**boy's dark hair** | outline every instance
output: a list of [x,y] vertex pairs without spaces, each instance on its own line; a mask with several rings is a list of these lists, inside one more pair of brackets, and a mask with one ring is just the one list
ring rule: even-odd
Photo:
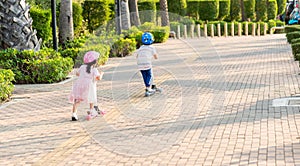
[[86,63],[87,66],[86,71],[87,73],[91,73],[91,66],[95,64],[96,64],[97,60],[95,60],[89,63]]

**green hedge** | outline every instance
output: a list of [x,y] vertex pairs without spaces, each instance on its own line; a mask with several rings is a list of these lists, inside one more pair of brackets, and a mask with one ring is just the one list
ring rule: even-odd
[[82,6],[83,10],[83,14],[82,14],[84,19],[87,24],[87,27],[90,32],[92,32],[99,28],[101,26],[105,24],[109,19],[110,13],[109,4],[107,0],[94,0],[92,1],[84,1],[83,5]]
[[84,46],[85,47],[80,48],[79,52],[75,61],[75,67],[79,67],[82,63],[83,65],[83,58],[85,53],[92,50],[96,51],[100,53],[100,56],[98,60],[98,63],[101,65],[105,64],[108,60],[110,52],[110,45],[114,44],[112,43],[107,43],[103,42],[109,40],[110,39],[105,39],[103,34],[103,36],[90,36],[89,38],[86,42]]
[[124,57],[129,55],[136,50],[136,40],[134,39],[128,39],[130,38],[125,39],[121,38],[121,39],[117,41],[113,44],[111,48],[110,57]]
[[[168,5],[168,12],[173,13],[175,13],[179,15],[180,16],[185,16],[187,11],[187,4],[186,0],[169,0],[167,1]],[[176,20],[176,18],[170,18],[170,20]]]
[[292,47],[292,52],[294,56],[295,60],[299,61],[300,59],[300,57],[296,55],[299,55],[300,53],[300,43],[295,43],[291,45]]
[[244,10],[245,16],[248,20],[248,18],[253,21],[256,19],[255,6],[255,0],[244,0]]
[[13,85],[12,81],[14,81],[14,73],[10,70],[0,69],[0,102],[3,101],[7,100],[11,95],[14,89],[14,85]]
[[136,43],[137,48],[141,46],[142,45],[141,40],[141,36],[142,38],[143,31],[139,30],[137,27],[133,26],[128,30],[126,30],[122,31],[122,33],[125,37],[126,38],[133,39],[137,42]]
[[51,30],[51,14],[50,10],[46,10],[38,8],[33,6],[30,10],[30,16],[32,17],[33,21],[32,26],[37,32],[37,37],[42,39],[45,43],[46,42],[50,39],[51,39],[52,35]]
[[199,20],[199,1],[197,0],[188,0],[187,3],[187,14],[192,17],[197,18],[195,19]]
[[74,34],[75,36],[79,36],[81,35],[81,31],[84,30],[83,25],[83,15],[82,17],[83,10],[80,4],[78,3],[73,2],[72,5],[72,12],[73,20],[74,30]]
[[199,2],[199,10],[200,14],[199,12],[200,18],[202,20],[206,20],[210,21],[215,20],[218,18],[219,10],[219,0],[202,0],[200,1]]
[[267,19],[267,0],[256,0],[256,20],[259,21],[266,21]]
[[290,26],[285,26],[285,32],[288,33],[296,31],[300,31],[300,25],[288,25]]
[[156,20],[156,3],[152,0],[146,0],[142,1],[138,1],[138,7],[140,20],[142,24],[146,22],[155,22]]
[[300,38],[296,38],[291,40],[291,44],[300,43]]
[[237,21],[241,20],[241,7],[240,0],[231,0],[231,4],[230,11],[229,21]]
[[5,50],[0,50],[0,68],[7,69],[12,69],[15,75],[15,82],[21,84],[26,83],[51,83],[60,81],[66,78],[69,73],[73,67],[73,62],[71,58],[62,58],[59,53],[51,49],[43,49],[38,52],[35,52],[31,50],[19,51],[12,49]]
[[227,17],[229,16],[230,12],[230,0],[219,0],[219,14],[218,19],[222,21],[223,20]]
[[300,31],[293,31],[295,32],[290,32],[286,34],[287,40],[290,44],[292,39],[300,38]]
[[145,31],[152,33],[154,37],[155,41],[153,42],[157,43],[161,43],[165,42],[168,38],[169,37],[170,29],[169,27],[163,27],[157,26],[153,23],[147,22],[138,27],[142,32],[147,32]]
[[267,12],[268,20],[275,19],[277,16],[278,11],[277,2],[276,0],[270,0],[268,1]]
[[231,28],[232,24],[234,24],[234,35],[238,35],[238,26],[239,22],[228,22],[227,26],[228,24],[228,34],[229,36],[232,35]]

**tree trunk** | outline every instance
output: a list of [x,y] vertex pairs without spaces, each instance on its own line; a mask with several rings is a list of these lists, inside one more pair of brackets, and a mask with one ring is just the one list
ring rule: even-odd
[[168,11],[167,0],[160,0],[160,7],[161,13],[160,11],[161,15],[162,19],[161,17],[162,25],[163,26],[169,26],[169,18]]
[[0,49],[14,48],[20,50],[27,50],[32,49],[36,51],[40,49],[41,40],[37,40],[36,31],[32,29],[32,19],[29,14],[30,5],[26,4],[25,0],[0,0]]
[[121,22],[122,30],[127,30],[131,27],[130,20],[130,15],[129,11],[128,0],[121,0],[120,6],[121,8]]
[[64,44],[65,42],[69,40],[73,40],[74,36],[73,22],[72,11],[72,0],[61,0],[60,8],[59,23],[59,40],[60,44]]
[[241,6],[240,4],[241,8],[242,20],[245,21],[247,20],[245,13],[245,11],[244,0],[240,0]]
[[129,0],[129,6],[130,14],[131,24],[135,26],[139,26],[141,24],[140,21],[138,9],[137,0]]

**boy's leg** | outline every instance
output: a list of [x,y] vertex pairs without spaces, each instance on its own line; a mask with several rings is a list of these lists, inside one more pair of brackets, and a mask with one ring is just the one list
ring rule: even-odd
[[151,79],[150,74],[149,70],[141,70],[142,75],[145,87],[148,88],[150,87],[150,77]]
[[147,70],[141,70],[141,71],[143,78],[146,89],[146,91],[152,93],[153,90],[151,88],[152,71],[151,69]]

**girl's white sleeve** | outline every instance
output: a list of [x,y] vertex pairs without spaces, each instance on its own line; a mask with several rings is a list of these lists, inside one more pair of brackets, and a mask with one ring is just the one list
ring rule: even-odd
[[100,74],[97,68],[93,68],[92,73],[93,71],[93,76],[95,77],[100,76]]

